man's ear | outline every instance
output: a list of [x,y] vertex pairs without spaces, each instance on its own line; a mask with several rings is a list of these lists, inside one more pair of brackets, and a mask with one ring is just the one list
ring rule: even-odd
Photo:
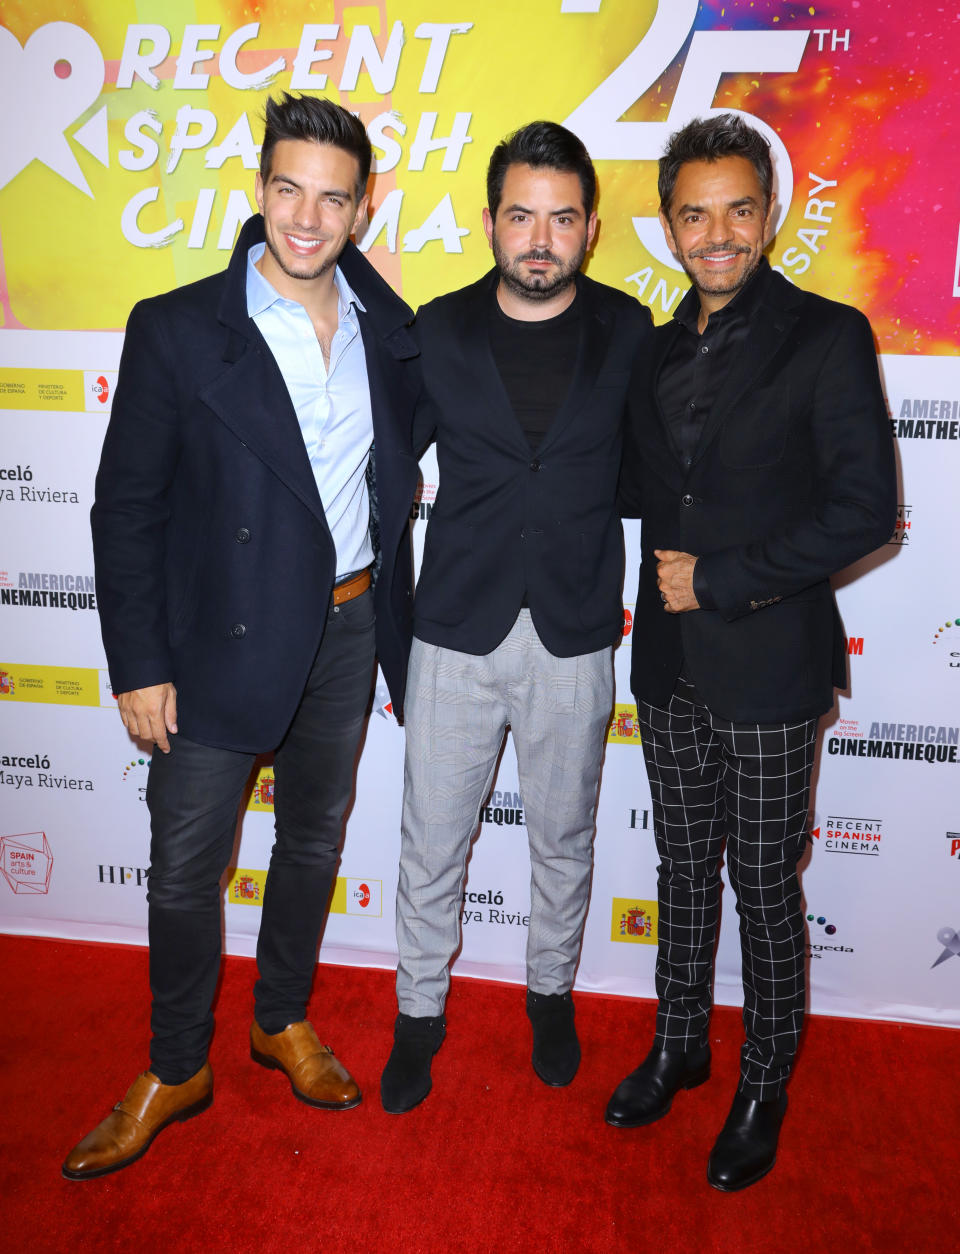
[[482,218],[484,229],[489,244],[492,249],[494,225],[494,220],[488,208],[484,207],[482,214]]
[[362,225],[365,231],[368,224],[367,213],[369,201],[369,194],[364,194],[358,204],[353,225],[351,230],[351,234],[358,235]]
[[588,251],[592,246],[596,235],[598,223],[597,213],[594,210],[589,216],[587,223],[586,236],[586,247]]

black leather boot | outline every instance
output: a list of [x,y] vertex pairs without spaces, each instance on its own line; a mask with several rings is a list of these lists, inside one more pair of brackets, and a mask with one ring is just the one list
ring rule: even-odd
[[431,1069],[432,1058],[440,1047],[445,1036],[445,1020],[443,1016],[431,1017],[415,1017],[399,1013],[395,1022],[394,1044],[381,1078],[381,1099],[384,1110],[391,1113],[403,1113],[418,1105],[428,1094],[432,1086]]
[[675,1095],[681,1089],[691,1089],[705,1082],[710,1076],[710,1055],[709,1044],[687,1053],[668,1051],[654,1046],[643,1063],[620,1083],[609,1101],[605,1116],[607,1123],[620,1127],[637,1127],[655,1122],[668,1113]]
[[710,1155],[707,1171],[708,1182],[720,1191],[734,1191],[748,1187],[766,1175],[775,1164],[779,1132],[787,1106],[787,1096],[784,1091],[776,1098],[762,1101],[748,1098],[737,1092],[728,1117]]

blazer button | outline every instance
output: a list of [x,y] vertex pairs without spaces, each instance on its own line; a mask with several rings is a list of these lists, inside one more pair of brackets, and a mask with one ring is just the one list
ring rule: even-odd
[[529,465],[530,470],[534,472],[540,471],[542,465],[539,459],[534,459]]
[[694,503],[694,498],[691,494],[687,493],[682,496],[681,501],[682,505],[686,507],[692,506]]
[[241,544],[249,543],[251,536],[250,530],[245,527],[241,527],[236,531],[235,536],[236,541]]
[[231,636],[236,639],[240,639],[245,635],[246,629],[245,625],[241,623],[238,623],[233,625],[230,631]]

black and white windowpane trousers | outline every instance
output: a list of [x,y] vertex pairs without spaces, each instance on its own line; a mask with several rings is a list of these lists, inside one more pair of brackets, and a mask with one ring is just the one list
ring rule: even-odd
[[692,684],[681,676],[666,709],[639,702],[638,713],[651,792],[658,855],[659,941],[656,974],[658,1000],[656,1043],[661,1048],[683,1052],[707,1042],[712,993],[712,967],[719,920],[720,888],[719,866],[724,839],[729,879],[736,895],[740,926],[746,1039],[741,1054],[740,1091],[751,1100],[773,1099],[786,1083],[799,1039],[805,1005],[805,934],[796,866],[807,839],[809,789],[818,719],[782,725],[732,723],[711,713]]

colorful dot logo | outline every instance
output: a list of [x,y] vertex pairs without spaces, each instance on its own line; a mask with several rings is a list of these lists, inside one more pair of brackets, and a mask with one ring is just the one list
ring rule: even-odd
[[[953,620],[947,620],[942,626],[938,627],[933,639],[932,643],[936,644],[944,632],[954,627],[960,627],[960,617]],[[957,633],[959,638],[960,633]]]
[[126,780],[131,772],[135,770],[139,767],[149,766],[151,759],[141,758],[132,760],[124,769],[122,778]]
[[832,923],[828,923],[825,916],[816,916],[813,914],[807,914],[807,922],[814,923],[823,928],[825,934],[832,936],[836,934],[837,928]]

